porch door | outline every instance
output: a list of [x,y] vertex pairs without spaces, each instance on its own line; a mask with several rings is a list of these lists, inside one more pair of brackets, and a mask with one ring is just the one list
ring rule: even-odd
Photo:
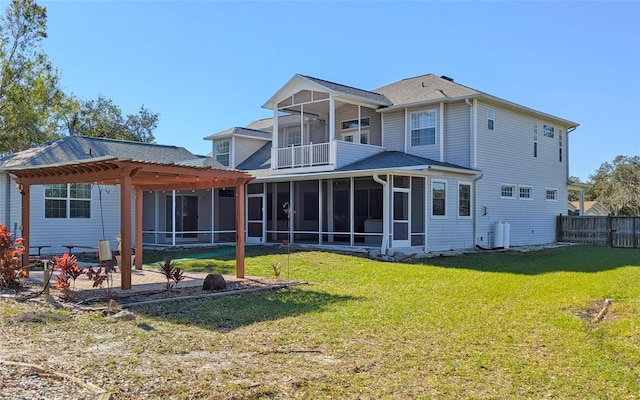
[[392,208],[393,215],[392,220],[392,247],[410,247],[410,217],[411,213],[410,204],[410,189],[406,188],[399,188],[393,187]]
[[190,238],[197,237],[198,223],[198,196],[175,195],[175,220],[176,226],[172,228],[173,215],[172,217],[173,205],[173,196],[166,196],[166,226],[167,236],[171,236],[171,232],[181,232],[175,237]]
[[247,194],[247,208],[246,212],[247,218],[247,237],[246,239],[247,243],[263,243],[264,221],[264,194]]

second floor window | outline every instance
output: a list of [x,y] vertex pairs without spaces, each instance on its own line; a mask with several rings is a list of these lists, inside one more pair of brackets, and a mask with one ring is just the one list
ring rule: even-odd
[[91,184],[61,184],[45,185],[45,191],[44,195],[45,205],[45,218],[76,219],[91,217]]
[[427,110],[429,111],[412,112],[410,115],[410,137],[412,146],[431,145],[436,144],[436,110]]
[[488,108],[487,111],[487,126],[488,130],[494,130],[495,118],[495,110],[490,108]]
[[500,188],[500,197],[503,198],[514,198],[514,193],[515,187],[514,185],[510,185],[503,184]]
[[554,138],[554,127],[552,126],[547,125],[543,125],[543,134],[545,137]]
[[230,166],[230,144],[229,140],[222,140],[224,141],[219,141],[215,143],[215,155],[216,161],[225,166]]

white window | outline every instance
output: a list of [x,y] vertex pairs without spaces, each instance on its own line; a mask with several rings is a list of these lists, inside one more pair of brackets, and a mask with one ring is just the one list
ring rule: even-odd
[[439,217],[446,217],[446,181],[432,181],[431,188],[432,186],[432,216]]
[[562,162],[563,158],[563,132],[560,128],[559,132],[558,137],[559,135],[559,162]]
[[230,140],[224,140],[215,142],[215,159],[221,164],[225,166],[230,166]]
[[546,191],[546,200],[553,201],[557,201],[558,199],[558,190],[556,189],[547,188]]
[[285,146],[287,147],[296,146],[300,146],[302,143],[301,131],[299,127],[289,127],[285,128],[284,132]]
[[87,219],[91,217],[91,184],[61,184],[45,185],[44,200],[45,198],[45,218],[69,218],[74,219],[85,218]]
[[369,136],[369,131],[367,130],[362,130],[360,134],[360,143],[363,144],[368,144],[369,142],[368,138]]
[[353,142],[354,140],[354,138],[352,134],[348,134],[350,135],[343,135],[343,140],[347,142]]
[[495,110],[490,108],[488,108],[487,111],[487,128],[490,130],[494,130],[495,118]]
[[410,115],[410,137],[412,146],[431,145],[436,144],[436,129],[437,115],[436,110],[427,110],[429,111],[412,112]]
[[500,188],[500,197],[503,198],[515,198],[515,185],[503,184],[502,184]]
[[458,217],[471,217],[471,184],[467,183],[459,183],[458,188],[459,195],[458,196]]
[[519,199],[529,199],[527,200],[533,199],[533,188],[529,186],[520,186],[519,189]]
[[534,158],[537,158],[538,152],[538,126],[537,122],[534,122],[533,130],[534,146]]
[[555,130],[553,126],[550,126],[545,124],[544,126],[543,124],[543,134],[545,137],[554,138],[554,130]]

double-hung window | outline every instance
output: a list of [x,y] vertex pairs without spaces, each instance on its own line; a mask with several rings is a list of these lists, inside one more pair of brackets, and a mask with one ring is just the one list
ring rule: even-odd
[[487,129],[490,130],[494,130],[495,120],[495,110],[490,108],[488,108],[487,111]]
[[432,185],[432,216],[441,217],[446,216],[446,182],[442,181],[433,181],[431,187]]
[[230,166],[230,140],[223,140],[215,142],[215,156],[217,161],[224,166]]
[[436,131],[437,115],[436,110],[429,110],[425,111],[413,112],[410,115],[410,138],[412,146],[433,145],[436,143]]
[[458,210],[458,217],[471,217],[471,185],[467,183],[459,183],[459,192],[458,201],[459,205]]
[[91,184],[86,184],[79,183],[75,184],[61,184],[45,185],[45,218],[76,219],[91,217]]

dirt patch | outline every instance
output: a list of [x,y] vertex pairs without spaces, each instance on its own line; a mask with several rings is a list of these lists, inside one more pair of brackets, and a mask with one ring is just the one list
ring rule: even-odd
[[612,301],[609,299],[598,299],[589,301],[584,308],[568,310],[572,315],[588,323],[596,323],[602,321],[614,320],[615,314],[612,309]]

